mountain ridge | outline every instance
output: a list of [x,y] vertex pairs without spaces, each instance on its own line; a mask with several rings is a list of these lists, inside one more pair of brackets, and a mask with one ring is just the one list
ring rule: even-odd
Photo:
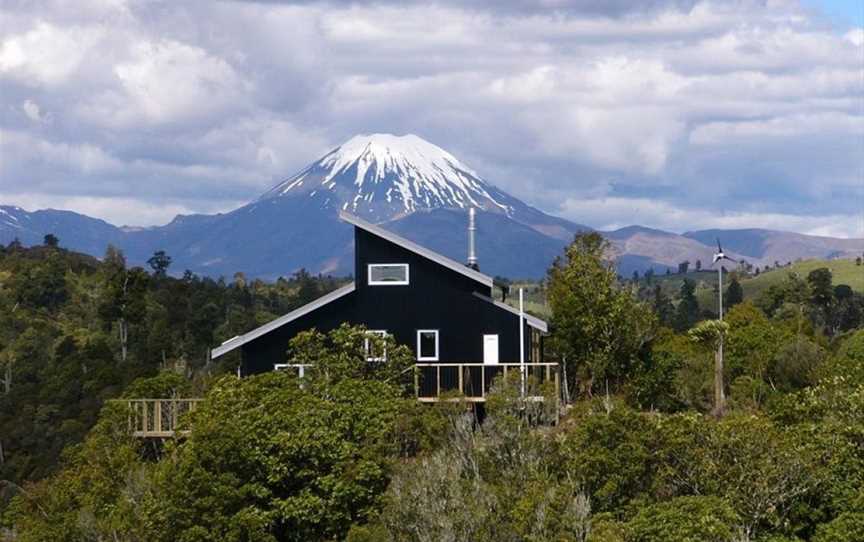
[[[478,209],[478,245],[481,267],[486,273],[523,278],[540,278],[576,233],[594,228],[547,214],[500,190],[447,151],[414,135],[368,134],[353,137],[241,207],[225,213],[178,215],[166,225],[150,227],[117,226],[70,211],[44,210],[29,212],[14,206],[0,206],[0,242],[7,243],[17,237],[25,244],[39,244],[46,233],[54,233],[67,247],[100,257],[109,243],[124,249],[130,263],[143,264],[155,250],[165,250],[173,259],[175,272],[187,269],[200,274],[230,276],[239,270],[249,276],[273,278],[290,274],[302,268],[318,273],[347,274],[353,272],[351,227],[337,219],[343,209],[461,262],[467,252],[467,208]],[[729,254],[759,266],[806,257],[853,257],[864,252],[864,240],[824,238],[788,232],[749,229],[733,235],[720,230],[699,230],[681,235],[636,225],[603,233],[610,241],[620,274],[628,275],[635,271],[675,269],[684,260],[710,265],[714,236],[721,235]]]

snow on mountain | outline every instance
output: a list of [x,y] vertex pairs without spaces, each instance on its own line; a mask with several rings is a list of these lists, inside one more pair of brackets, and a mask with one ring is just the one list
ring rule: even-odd
[[390,220],[416,211],[441,208],[464,209],[471,207],[511,216],[518,201],[485,182],[477,173],[445,150],[415,135],[372,134],[355,136],[290,178],[265,193],[259,201],[280,197],[304,197],[313,198],[326,208],[339,208],[375,221]]

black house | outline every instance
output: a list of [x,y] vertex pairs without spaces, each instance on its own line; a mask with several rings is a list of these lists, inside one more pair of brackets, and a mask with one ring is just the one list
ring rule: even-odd
[[526,314],[495,298],[496,287],[492,278],[466,265],[454,261],[354,216],[343,212],[339,217],[355,227],[355,281],[243,335],[231,339],[211,351],[213,359],[239,347],[242,352],[242,374],[253,374],[272,370],[285,362],[289,340],[299,332],[313,328],[326,333],[344,322],[363,325],[372,333],[391,334],[396,342],[413,347],[419,364],[444,364],[453,363],[494,365],[520,362],[520,354],[526,363],[542,362],[542,336],[548,331],[546,322]]

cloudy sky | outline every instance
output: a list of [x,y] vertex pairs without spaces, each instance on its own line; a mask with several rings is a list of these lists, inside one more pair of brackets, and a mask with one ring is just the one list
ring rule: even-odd
[[358,132],[414,133],[445,148],[495,184],[545,211],[604,229],[636,223],[677,231],[715,227],[765,227],[831,235],[864,237],[864,5],[858,0],[540,0],[407,2],[323,1],[1,0],[0,5],[0,203],[70,209],[121,224],[161,225],[178,213],[226,211],[241,205]]

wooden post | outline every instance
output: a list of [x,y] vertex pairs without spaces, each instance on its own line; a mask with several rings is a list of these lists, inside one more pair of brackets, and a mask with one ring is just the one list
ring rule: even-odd
[[484,399],[486,394],[485,389],[485,379],[486,365],[484,364],[482,365],[481,366],[481,398]]
[[414,370],[414,379],[415,393],[415,397],[419,398],[420,397],[419,378],[419,374],[420,370],[415,363]]
[[556,367],[556,369],[554,372],[555,391],[556,397],[556,402],[558,402],[560,397],[560,385],[559,372]]
[[172,409],[171,430],[176,432],[178,429],[178,414],[177,410],[178,408],[178,404],[176,398],[172,399],[171,407]]
[[463,367],[461,364],[457,365],[458,375],[458,381],[459,393],[464,396],[465,395],[464,391],[463,376]]
[[155,416],[154,425],[154,432],[162,432],[162,414],[161,401],[154,401],[154,418]]

